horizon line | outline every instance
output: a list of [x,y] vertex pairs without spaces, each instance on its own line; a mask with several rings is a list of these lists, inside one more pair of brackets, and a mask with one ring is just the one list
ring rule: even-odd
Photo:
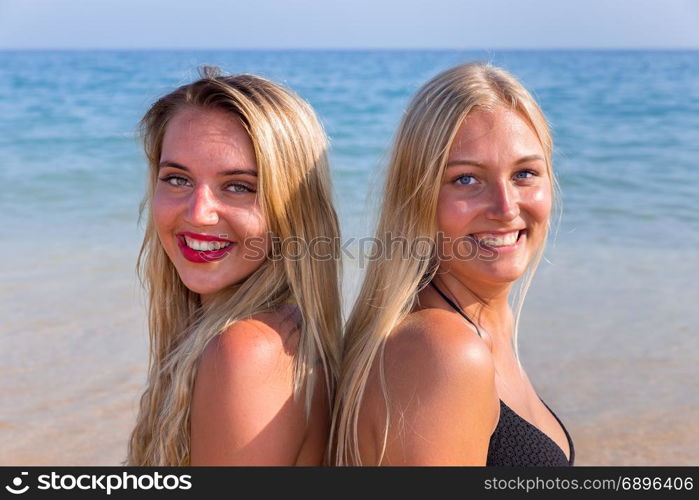
[[376,52],[409,51],[460,51],[483,52],[509,52],[542,51],[560,52],[567,51],[588,51],[592,52],[629,51],[699,51],[699,46],[693,47],[664,47],[660,46],[638,47],[523,47],[514,48],[510,47],[486,48],[460,47],[436,47],[432,48],[418,47],[294,47],[239,47],[235,48],[217,47],[205,48],[175,47],[67,47],[0,47],[0,51],[5,52],[13,51],[17,52],[58,51],[91,51],[95,52],[102,51],[155,51],[222,52],[226,51],[230,52],[293,51],[325,52],[330,51],[372,51]]

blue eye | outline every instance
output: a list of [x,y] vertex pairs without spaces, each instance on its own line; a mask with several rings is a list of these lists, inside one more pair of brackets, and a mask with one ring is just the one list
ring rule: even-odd
[[234,193],[242,193],[253,192],[255,191],[245,184],[241,183],[231,183],[226,189]]
[[456,182],[461,185],[470,185],[474,183],[475,181],[475,177],[471,175],[462,175],[457,178]]
[[535,171],[529,170],[525,170],[518,172],[514,176],[518,179],[528,179],[537,175]]
[[172,186],[177,187],[182,187],[187,185],[188,181],[186,178],[179,176],[174,175],[170,175],[162,178],[160,180]]

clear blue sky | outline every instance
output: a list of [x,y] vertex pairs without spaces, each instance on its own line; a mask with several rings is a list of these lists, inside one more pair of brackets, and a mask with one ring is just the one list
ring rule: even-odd
[[43,48],[187,48],[194,49],[213,48],[236,49],[259,48],[448,48],[485,49],[525,48],[699,48],[699,0],[353,0],[140,0],[0,0],[0,49]]

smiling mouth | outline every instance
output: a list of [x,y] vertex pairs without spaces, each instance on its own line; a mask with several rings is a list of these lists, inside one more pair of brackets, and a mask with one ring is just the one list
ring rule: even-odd
[[202,264],[217,262],[227,257],[230,253],[234,251],[235,246],[235,242],[225,241],[206,241],[200,240],[184,235],[179,235],[177,238],[180,250],[183,257],[190,262]]
[[491,248],[508,247],[516,244],[521,239],[522,235],[528,234],[526,229],[502,234],[484,233],[478,233],[470,234],[468,237],[476,241],[480,245]]
[[187,247],[193,250],[198,251],[214,251],[226,248],[233,244],[232,242],[216,241],[204,241],[189,237],[189,236],[184,235],[181,236],[182,240]]

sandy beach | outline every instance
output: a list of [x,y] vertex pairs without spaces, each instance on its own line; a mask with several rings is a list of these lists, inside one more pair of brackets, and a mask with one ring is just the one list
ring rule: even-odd
[[540,395],[569,423],[576,447],[576,465],[695,465],[699,463],[699,383],[696,362],[699,358],[698,313],[693,304],[699,303],[699,293],[695,281],[699,268],[699,260],[693,252],[666,251],[621,247],[550,251],[552,264],[543,264],[533,284],[523,316],[520,346],[523,362]]
[[72,259],[68,249],[53,249],[52,256],[38,261],[15,255],[13,271],[3,271],[0,292],[2,331],[0,338],[0,392],[4,395],[0,415],[0,435],[6,445],[0,452],[0,465],[117,465],[125,458],[126,440],[134,419],[137,400],[144,382],[147,362],[147,340],[145,324],[145,312],[133,269],[134,246],[111,253],[102,247],[101,252],[87,252],[79,259]]

